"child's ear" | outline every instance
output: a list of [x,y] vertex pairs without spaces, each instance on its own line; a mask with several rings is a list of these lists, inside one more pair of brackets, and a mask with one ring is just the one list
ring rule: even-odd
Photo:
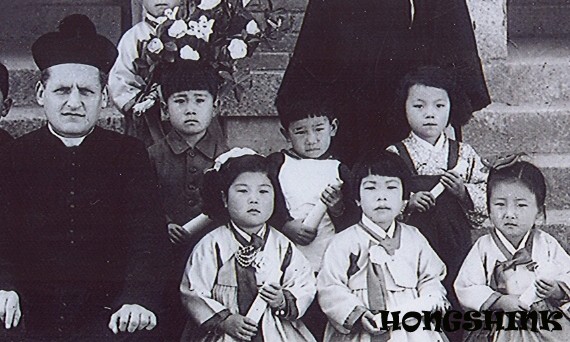
[[2,109],[0,115],[3,117],[7,116],[7,115],[13,104],[13,100],[10,98],[6,98],[3,103],[2,105]]
[[544,206],[540,208],[535,218],[535,224],[542,223],[542,224],[546,224],[546,210]]
[[227,208],[228,206],[227,200],[227,196],[224,191],[221,191],[222,200],[224,204],[224,207]]
[[280,133],[283,135],[287,142],[290,142],[290,138],[288,130],[287,130],[281,126],[280,129]]
[[330,126],[331,124],[331,133],[330,135],[334,137],[336,135],[339,124],[338,120],[335,118],[331,121]]
[[356,200],[355,198],[355,202],[358,207],[362,206],[361,205],[361,204],[360,200]]
[[108,94],[108,90],[107,86],[105,86],[102,91],[102,102],[101,107],[105,109],[108,104],[109,98]]

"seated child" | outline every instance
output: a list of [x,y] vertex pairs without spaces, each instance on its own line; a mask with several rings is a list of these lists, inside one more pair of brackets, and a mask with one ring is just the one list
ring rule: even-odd
[[[12,99],[8,97],[9,85],[9,74],[7,69],[4,65],[0,63],[0,116],[5,117],[8,113],[13,103]],[[9,133],[2,129],[0,129],[0,146],[4,144],[13,140],[12,136]]]
[[569,312],[570,288],[570,257],[552,236],[535,227],[536,220],[545,214],[546,183],[543,175],[537,167],[525,161],[517,161],[512,164],[497,165],[491,169],[487,184],[487,202],[490,218],[494,227],[490,233],[478,239],[464,261],[454,285],[460,303],[468,310],[518,311],[535,310],[564,311],[565,317],[556,321],[562,325],[563,330],[559,331],[535,330],[505,330],[472,332],[468,339],[474,341],[566,341],[570,327]]
[[169,309],[178,312],[165,323],[172,324],[172,328],[166,330],[173,333],[177,330],[181,333],[186,319],[179,297],[179,285],[186,261],[194,245],[205,233],[208,229],[191,234],[181,226],[202,213],[202,200],[199,192],[203,181],[203,172],[214,165],[214,159],[228,149],[221,137],[212,135],[207,129],[216,115],[217,96],[219,81],[215,72],[191,61],[179,61],[165,66],[160,81],[162,94],[166,102],[164,110],[168,114],[172,129],[164,138],[148,148],[151,161],[158,178],[160,194],[168,225],[168,231],[172,243],[172,260],[169,267],[169,284],[167,294]]
[[406,212],[408,216],[405,222],[420,229],[447,267],[447,276],[444,282],[450,302],[455,309],[459,309],[452,285],[461,264],[471,245],[471,233],[472,219],[481,219],[485,211],[484,189],[486,177],[481,159],[471,146],[449,139],[443,131],[450,123],[457,127],[462,126],[471,115],[470,103],[464,93],[448,72],[438,67],[429,66],[420,68],[407,74],[402,80],[396,101],[396,110],[401,112],[401,116],[406,118],[411,132],[405,140],[388,148],[389,151],[397,153],[403,158],[413,175],[409,190],[411,194]]
[[446,292],[441,282],[445,275],[445,266],[424,237],[415,227],[396,221],[396,217],[400,214],[409,195],[407,184],[410,172],[403,161],[395,154],[383,151],[353,167],[353,184],[356,201],[362,212],[361,221],[336,235],[332,240],[324,255],[323,265],[317,279],[318,298],[320,306],[329,319],[324,341],[372,341],[375,335],[383,335],[381,341],[441,341],[446,339],[441,333],[419,329],[413,332],[407,332],[377,325],[373,316],[382,310],[403,312],[442,309],[447,306]]
[[108,85],[110,95],[115,105],[125,116],[126,133],[141,139],[149,146],[166,135],[162,125],[160,107],[156,105],[145,113],[143,117],[137,117],[133,115],[132,108],[140,91],[145,87],[144,80],[135,73],[134,60],[139,57],[138,45],[143,41],[149,40],[152,36],[156,36],[156,28],[163,20],[164,11],[182,5],[185,0],[143,0],[142,4],[145,12],[145,18],[127,31],[121,38],[118,44],[118,50],[119,54],[109,74]]
[[244,149],[230,152],[230,157],[223,163],[217,163],[216,170],[207,171],[203,185],[204,211],[211,218],[224,220],[225,224],[206,235],[195,247],[187,264],[180,288],[184,305],[193,320],[199,324],[205,334],[201,335],[196,330],[186,329],[182,340],[213,341],[229,341],[234,339],[252,341],[315,341],[300,319],[315,296],[315,280],[309,262],[290,240],[266,223],[273,215],[277,183],[270,173],[267,159]]

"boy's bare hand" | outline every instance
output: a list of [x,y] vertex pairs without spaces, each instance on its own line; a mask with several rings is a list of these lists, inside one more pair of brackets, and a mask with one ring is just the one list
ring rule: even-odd
[[408,204],[409,209],[412,211],[425,212],[432,208],[435,204],[435,199],[433,195],[428,191],[421,191],[411,195]]
[[321,201],[326,205],[328,209],[334,216],[339,216],[343,214],[344,208],[343,198],[340,184],[334,184],[332,185],[328,185],[322,193],[321,196]]
[[119,310],[112,315],[108,324],[109,329],[112,330],[114,334],[121,332],[127,332],[132,333],[138,330],[146,329],[147,330],[151,330],[155,328],[157,324],[157,320],[156,316],[153,312],[138,304],[124,304]]
[[461,176],[455,171],[451,170],[445,172],[441,177],[441,182],[447,190],[463,201],[467,200],[467,193],[465,185]]
[[266,301],[271,308],[276,309],[283,309],[285,306],[285,297],[282,290],[282,286],[276,283],[269,283],[260,288],[259,293],[262,299]]
[[565,293],[563,291],[558,281],[554,280],[539,279],[535,282],[536,288],[536,292],[539,298],[547,299],[550,298],[559,300],[564,298]]
[[219,328],[226,333],[231,336],[240,340],[249,341],[254,337],[257,331],[257,324],[251,319],[241,315],[237,314],[233,314],[228,317],[220,323]]
[[181,226],[177,224],[173,223],[169,223],[168,226],[168,231],[169,237],[171,242],[175,244],[182,244],[186,242],[190,239],[190,234]]
[[298,219],[287,222],[283,227],[282,232],[290,239],[297,244],[305,246],[311,243],[315,238],[317,234],[317,230],[307,226],[302,223],[302,220]]

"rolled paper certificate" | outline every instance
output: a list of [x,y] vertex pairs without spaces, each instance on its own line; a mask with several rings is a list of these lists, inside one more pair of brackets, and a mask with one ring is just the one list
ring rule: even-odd
[[[251,305],[245,317],[247,317],[251,319],[257,323],[259,323],[260,320],[267,307],[268,303],[258,294]],[[276,268],[274,274],[273,272],[269,278],[268,276],[266,283],[269,283],[273,279],[276,283],[280,278],[283,272],[278,268]],[[262,287],[266,285],[264,284]]]
[[210,224],[213,222],[208,216],[204,214],[201,214],[196,217],[187,223],[182,226],[190,235],[193,235],[198,233],[204,229]]
[[520,295],[519,300],[525,305],[528,310],[532,304],[541,300],[537,295],[536,293],[536,289],[534,284],[530,286]]
[[[327,210],[327,206],[320,199],[312,209],[304,220],[303,224],[311,228],[316,230],[319,224],[323,218]],[[337,178],[337,184],[342,187],[343,181]]]
[[327,210],[327,206],[320,200],[319,200],[304,220],[303,224],[313,229],[316,229],[323,218]]
[[[456,171],[459,175],[464,181],[467,179],[467,175],[469,171],[470,166],[468,161],[464,160],[460,160],[456,165],[451,171]],[[443,192],[445,188],[441,182],[438,182],[430,191],[434,197],[434,198],[438,198]]]

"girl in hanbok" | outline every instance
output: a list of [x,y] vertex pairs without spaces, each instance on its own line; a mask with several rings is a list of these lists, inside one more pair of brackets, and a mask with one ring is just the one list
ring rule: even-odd
[[265,158],[248,149],[234,149],[218,158],[213,170],[206,172],[203,189],[204,213],[214,219],[223,219],[227,223],[207,234],[195,247],[188,261],[181,285],[182,300],[190,315],[201,327],[202,332],[188,330],[183,334],[184,341],[314,341],[313,337],[300,319],[313,300],[316,289],[314,276],[308,261],[289,239],[266,223],[273,214],[278,184],[269,173],[269,164]]
[[[487,199],[491,222],[494,227],[490,233],[478,239],[463,263],[454,286],[460,302],[467,310],[517,311],[562,311],[564,316],[556,321],[563,327],[560,331],[535,330],[497,330],[472,332],[468,337],[468,341],[566,341],[570,330],[570,257],[552,236],[535,227],[535,223],[540,217],[545,215],[546,186],[544,176],[537,167],[525,161],[505,162],[504,158],[490,172],[487,187]],[[504,326],[508,324],[506,319]]]
[[470,227],[479,226],[485,215],[485,183],[487,175],[480,157],[470,145],[450,139],[445,132],[447,124],[462,125],[470,118],[471,108],[462,89],[448,72],[438,67],[430,66],[420,68],[407,74],[401,82],[396,101],[395,109],[401,117],[407,119],[409,136],[402,141],[389,147],[388,150],[399,154],[413,174],[410,184],[411,197],[405,212],[406,216],[405,222],[420,229],[447,267],[447,276],[444,282],[450,301],[455,310],[459,307],[453,288],[453,282],[461,265],[471,246]]
[[442,332],[423,330],[422,326],[411,332],[386,326],[377,314],[381,311],[402,311],[400,317],[411,310],[416,312],[442,310],[448,306],[442,281],[445,275],[445,266],[424,237],[415,227],[396,221],[409,194],[406,184],[409,172],[403,161],[395,154],[385,151],[355,166],[353,186],[357,204],[362,210],[361,222],[335,235],[325,253],[323,263],[317,282],[319,304],[329,320],[325,333],[324,341],[376,341],[411,342],[448,341]]

